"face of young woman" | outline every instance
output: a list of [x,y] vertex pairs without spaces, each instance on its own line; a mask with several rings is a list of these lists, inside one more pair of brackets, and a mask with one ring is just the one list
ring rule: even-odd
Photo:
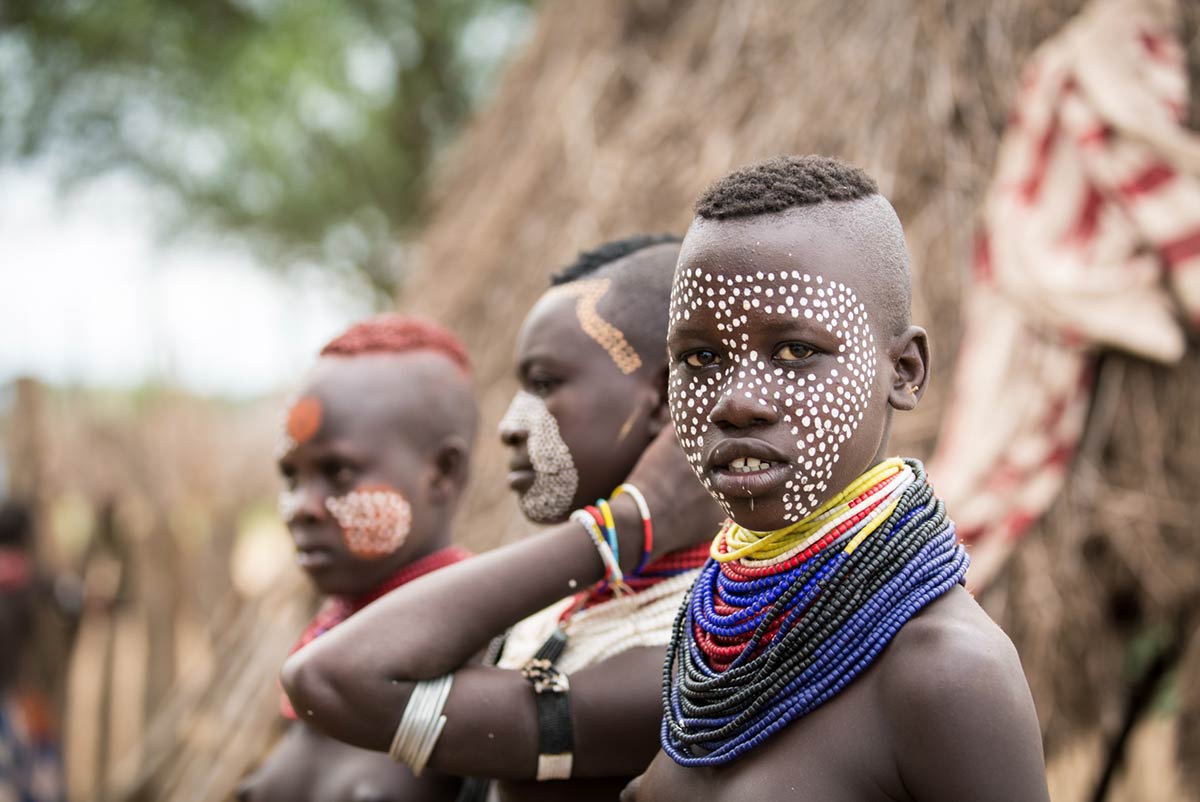
[[521,386],[500,426],[501,439],[512,451],[508,481],[524,514],[533,522],[548,523],[563,520],[575,509],[609,495],[626,477],[657,430],[653,419],[663,394],[662,382],[646,370],[629,370],[628,350],[613,347],[611,330],[601,343],[580,294],[567,285],[549,290],[530,311],[520,333],[517,348],[517,374]]
[[297,561],[324,594],[354,594],[368,592],[406,563],[427,551],[433,522],[427,501],[426,480],[432,470],[431,456],[415,434],[430,411],[413,391],[415,381],[429,381],[428,372],[456,368],[438,355],[416,352],[408,354],[328,358],[321,360],[298,399],[289,407],[278,467],[287,485],[280,495],[280,512],[296,545]]
[[791,211],[727,221],[696,220],[685,239],[673,291],[668,345],[671,363],[669,406],[683,448],[698,477],[731,518],[751,530],[773,530],[803,519],[883,456],[889,414],[887,357],[859,275],[872,264],[870,254],[859,253],[822,220]]

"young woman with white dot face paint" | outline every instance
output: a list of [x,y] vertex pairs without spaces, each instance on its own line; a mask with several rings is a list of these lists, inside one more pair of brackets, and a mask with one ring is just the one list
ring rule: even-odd
[[[749,529],[766,532],[801,520],[884,455],[892,371],[883,371],[891,341],[890,321],[873,320],[861,278],[839,261],[847,257],[845,245],[818,237],[811,212],[784,229],[760,218],[719,222],[697,219],[682,250],[673,290],[668,341],[671,359],[669,405],[681,443],[697,476],[732,519]],[[721,232],[732,227],[753,228],[753,250],[734,243]]]
[[732,520],[714,539],[709,559],[680,610],[664,670],[663,751],[621,795],[622,802],[742,802],[788,798],[831,802],[1048,800],[1036,714],[1015,651],[961,585],[969,561],[918,460],[886,460],[892,411],[914,409],[928,380],[926,332],[909,322],[909,266],[900,221],[869,175],[830,158],[784,157],[748,166],[717,181],[698,201],[675,274],[668,337],[670,364],[669,405],[681,446],[693,471]]

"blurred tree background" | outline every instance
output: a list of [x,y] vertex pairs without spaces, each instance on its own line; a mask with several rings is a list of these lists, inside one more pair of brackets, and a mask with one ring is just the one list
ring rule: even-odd
[[0,3],[0,163],[43,158],[67,187],[114,170],[131,171],[154,189],[168,233],[235,233],[254,249],[261,263],[283,269],[303,263],[326,267],[387,306],[395,296],[405,273],[404,238],[421,221],[424,190],[438,155],[487,88],[503,56],[524,37],[532,17],[529,0],[359,0],[209,0],[193,3],[146,0],[6,0]]

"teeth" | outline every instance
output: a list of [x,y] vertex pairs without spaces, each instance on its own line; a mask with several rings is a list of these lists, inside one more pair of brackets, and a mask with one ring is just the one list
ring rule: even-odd
[[771,467],[772,463],[752,457],[741,457],[733,460],[728,464],[728,469],[733,472],[752,472],[766,469]]

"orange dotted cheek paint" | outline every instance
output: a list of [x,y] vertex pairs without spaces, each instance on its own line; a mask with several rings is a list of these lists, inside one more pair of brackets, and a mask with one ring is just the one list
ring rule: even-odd
[[348,550],[357,557],[365,559],[378,559],[392,554],[404,544],[410,531],[412,518],[411,505],[401,493],[389,487],[381,485],[358,489],[339,497],[331,497],[326,500],[326,507],[340,526]]

